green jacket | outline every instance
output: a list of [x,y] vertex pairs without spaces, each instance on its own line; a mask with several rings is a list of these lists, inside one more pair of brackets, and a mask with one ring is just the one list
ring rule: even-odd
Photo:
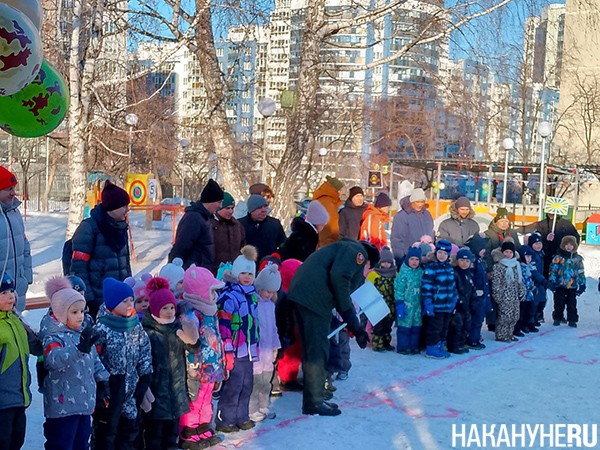
[[19,407],[28,407],[31,399],[30,384],[31,380],[28,367],[29,349],[28,337],[25,328],[17,316],[11,311],[0,311],[0,409]]
[[291,282],[288,294],[289,300],[310,310],[327,320],[331,320],[333,308],[342,315],[354,308],[350,295],[364,283],[364,271],[367,258],[367,254],[362,244],[354,240],[345,238],[323,247],[312,254],[298,269]]

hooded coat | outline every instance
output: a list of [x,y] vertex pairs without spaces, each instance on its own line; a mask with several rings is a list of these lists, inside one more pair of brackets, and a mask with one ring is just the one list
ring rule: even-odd
[[339,192],[331,185],[327,181],[314,191],[313,200],[317,200],[326,210],[329,216],[329,220],[322,231],[319,234],[319,247],[323,247],[339,240],[339,214],[338,209],[342,204]]
[[394,290],[396,305],[396,310],[398,310],[398,304],[403,302],[405,306],[405,315],[403,319],[398,319],[397,322],[398,327],[417,327],[422,325],[421,292],[421,285],[423,273],[423,268],[420,266],[416,268],[412,268],[403,263],[395,280]]
[[[496,248],[491,255],[494,263],[491,282],[492,288],[492,294],[495,302],[501,307],[513,303],[519,304],[520,300],[527,295],[527,290],[523,281],[520,268],[520,264],[518,261],[515,267],[507,267],[499,261],[505,258],[500,248]],[[515,282],[509,284],[506,280],[506,272],[512,269]]]
[[300,217],[296,217],[292,222],[291,227],[292,232],[284,244],[280,252],[282,261],[290,259],[296,259],[303,262],[316,250],[319,242],[319,235],[314,227],[304,219]]
[[425,207],[420,211],[416,211],[412,206],[409,197],[404,197],[401,201],[401,210],[394,216],[391,235],[391,244],[394,256],[397,262],[405,257],[410,246],[414,243],[420,241],[422,236],[427,235],[434,239],[433,223],[433,219],[430,213]]
[[245,230],[241,223],[233,217],[229,220],[224,219],[217,214],[211,217],[210,221],[212,229],[214,244],[214,256],[213,273],[216,273],[221,263],[233,262],[240,253],[241,248],[246,245],[246,235]]
[[213,232],[210,220],[212,215],[204,206],[200,201],[198,201],[185,208],[185,213],[177,227],[175,242],[168,256],[168,261],[172,262],[174,258],[178,257],[183,260],[183,268],[187,269],[191,264],[211,270],[214,270],[215,250]]
[[488,244],[484,258],[485,260],[488,273],[492,272],[495,262],[492,255],[492,251],[497,248],[501,247],[502,243],[508,238],[511,238],[515,245],[517,252],[520,247],[520,242],[518,238],[517,233],[514,229],[510,228],[504,231],[499,229],[496,222],[492,221],[489,226],[488,230],[485,231],[485,235],[489,238]]
[[44,356],[44,365],[48,371],[41,390],[44,396],[44,415],[48,418],[58,418],[76,415],[91,415],[95,407],[96,399],[96,382],[108,381],[109,375],[100,360],[95,348],[93,346],[90,353],[82,353],[76,348],[80,341],[81,331],[70,328],[57,320],[52,314],[48,313],[41,320],[39,336],[42,340],[45,351]]
[[432,253],[425,258],[421,289],[421,297],[424,306],[429,304],[433,305],[434,313],[452,313],[456,305],[458,296],[454,271],[449,258],[443,262],[439,262],[435,253]]
[[455,202],[453,202],[449,208],[450,218],[447,219],[441,222],[438,229],[438,239],[444,239],[458,246],[459,248],[465,245],[469,238],[480,231],[479,224],[472,218],[475,216],[475,212],[471,206],[469,214],[464,220],[458,213]]
[[128,226],[126,221],[118,222],[107,214],[99,203],[92,211],[90,217],[81,222],[72,239],[72,246],[73,254],[70,273],[81,278],[87,287],[85,297],[91,312],[96,312],[103,302],[103,282],[105,278],[110,277],[122,281],[131,276],[131,270],[127,231]]
[[18,199],[14,198],[11,205],[1,203],[3,219],[0,219],[0,271],[4,266],[6,260],[6,267],[5,272],[15,281],[15,291],[17,295],[17,310],[21,311],[25,309],[25,296],[29,286],[33,281],[32,261],[29,242],[26,237],[23,220],[20,212],[18,209],[21,203]]
[[369,203],[363,215],[363,220],[360,229],[360,236],[359,240],[364,240],[376,246],[379,251],[384,247],[388,245],[387,240],[386,231],[383,225],[390,222],[390,215]]
[[339,212],[339,237],[342,238],[359,239],[360,230],[363,218],[363,215],[367,208],[367,202],[363,203],[360,207],[356,207],[351,200],[347,200],[344,207]]

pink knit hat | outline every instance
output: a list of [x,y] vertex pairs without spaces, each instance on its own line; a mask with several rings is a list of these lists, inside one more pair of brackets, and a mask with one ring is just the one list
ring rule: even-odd
[[52,312],[58,321],[64,324],[67,324],[68,310],[75,302],[83,302],[85,306],[85,299],[81,294],[81,293],[73,289],[71,282],[66,277],[53,277],[46,284],[46,296],[50,299]]
[[184,299],[186,294],[191,294],[214,303],[212,293],[224,285],[221,281],[217,280],[209,270],[205,268],[192,265],[185,272],[183,284],[184,292]]
[[137,280],[131,276],[127,278],[123,281],[127,284],[133,289],[134,293],[134,300],[138,301],[137,300],[141,298],[148,298],[147,286],[146,285],[149,280],[152,279],[152,274],[146,273],[141,275],[141,280]]
[[149,307],[151,314],[156,317],[160,317],[160,311],[165,305],[172,304],[177,308],[177,301],[170,289],[168,280],[161,277],[154,277],[149,280],[146,285],[149,301]]

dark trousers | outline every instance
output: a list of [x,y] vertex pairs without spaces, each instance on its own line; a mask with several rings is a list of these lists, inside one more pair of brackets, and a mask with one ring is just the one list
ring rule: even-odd
[[394,318],[389,315],[373,326],[372,335],[372,345],[373,349],[382,348],[390,345],[391,341],[391,337],[392,327],[394,322]]
[[220,393],[215,423],[219,426],[228,426],[237,424],[241,424],[249,420],[249,404],[253,386],[253,363],[247,356],[243,358],[235,358],[234,366],[227,379],[223,384]]
[[324,400],[324,388],[326,376],[325,366],[329,358],[330,343],[327,337],[330,331],[331,321],[322,317],[311,310],[300,305],[295,304],[294,313],[296,323],[298,328],[302,349],[302,364],[304,377],[303,392],[303,409],[310,408],[321,405]]
[[47,450],[88,450],[90,447],[91,425],[91,415],[74,415],[60,418],[47,418],[44,424],[44,434],[46,441],[44,448]]
[[466,340],[470,325],[470,314],[468,311],[464,312],[459,312],[457,311],[451,316],[448,328],[447,339],[447,345],[448,351],[454,352],[458,350],[466,344]]
[[540,302],[535,305],[536,310],[535,319],[538,321],[542,321],[540,320],[544,318],[544,310],[546,306],[546,300]]
[[[327,376],[331,376],[336,373],[343,372],[349,372],[352,365],[350,359],[350,341],[349,332],[344,329],[334,336],[329,340],[330,344],[329,356],[326,365]],[[343,323],[334,318],[331,324],[331,332]]]
[[434,346],[443,341],[446,341],[451,314],[447,313],[436,313],[432,316],[426,316],[426,346]]
[[179,420],[157,420],[151,419],[146,415],[144,413],[143,420],[143,434],[145,446],[145,450],[178,450],[179,426]]
[[2,424],[2,431],[0,431],[0,450],[17,450],[21,449],[25,441],[26,423],[25,407],[15,407],[13,408],[0,409],[0,424]]
[[485,313],[486,324],[489,325],[496,325],[497,317],[498,306],[492,297],[492,310]]
[[94,423],[94,450],[138,450],[136,443],[140,429],[140,425],[138,419],[128,419],[120,416],[121,408],[118,408],[119,415],[110,415],[108,409],[98,410],[93,413]]
[[485,303],[482,298],[481,300],[470,302],[470,309],[471,317],[468,334],[466,341],[467,344],[474,345],[479,343],[481,338],[481,330],[486,313],[485,312]]
[[554,294],[554,305],[553,320],[563,320],[565,305],[567,310],[567,322],[578,322],[577,301],[576,289],[567,289],[563,287],[558,287]]
[[515,327],[515,333],[519,331],[523,331],[528,332],[530,328],[534,327],[535,306],[533,301],[520,301],[520,312],[519,319]]
[[419,350],[419,340],[421,332],[421,326],[414,326],[412,327],[397,327],[396,333],[397,339],[397,352],[409,350]]

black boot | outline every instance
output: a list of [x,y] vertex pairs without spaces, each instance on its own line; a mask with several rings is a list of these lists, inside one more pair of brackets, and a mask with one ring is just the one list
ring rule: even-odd
[[337,408],[332,408],[323,402],[322,404],[311,407],[307,407],[303,408],[303,414],[311,415],[330,416],[336,416],[341,414],[341,410]]

